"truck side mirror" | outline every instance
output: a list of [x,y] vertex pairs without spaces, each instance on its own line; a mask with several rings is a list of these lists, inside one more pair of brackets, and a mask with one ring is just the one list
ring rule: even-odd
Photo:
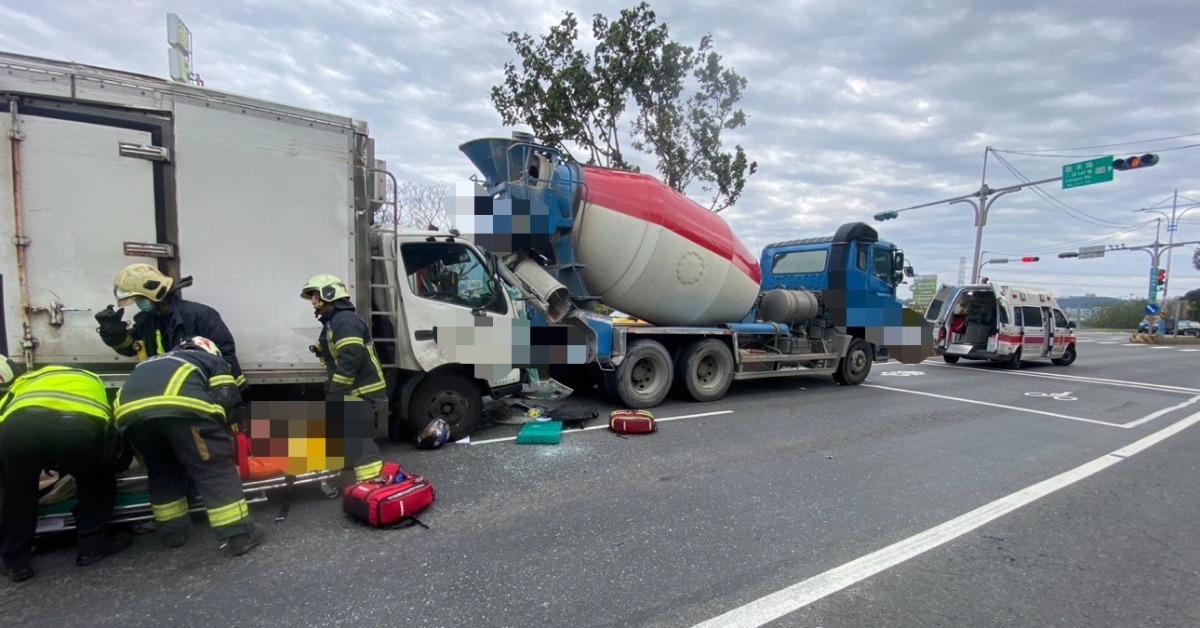
[[1068,321],[1067,326],[1068,329],[1075,329],[1077,326],[1075,321]]

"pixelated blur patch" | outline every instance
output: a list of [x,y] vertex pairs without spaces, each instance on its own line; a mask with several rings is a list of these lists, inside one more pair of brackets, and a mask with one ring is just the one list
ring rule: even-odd
[[345,469],[348,460],[355,460],[362,456],[364,440],[373,438],[375,417],[373,407],[365,401],[328,402],[324,401],[251,401],[249,409],[250,418],[247,424],[247,434],[250,444],[249,456],[258,458],[276,468],[286,468],[289,475],[298,475],[316,471]]
[[501,253],[544,248],[550,244],[549,238],[553,230],[546,204],[541,201],[533,201],[523,198],[493,199],[477,184],[464,182],[456,185],[451,195],[446,198],[444,206],[449,222],[477,245],[493,252]]
[[476,365],[486,372],[499,372],[514,368],[544,367],[550,365],[587,364],[588,344],[585,332],[576,327],[563,325],[548,326],[538,325],[527,319],[477,317],[464,313],[456,316],[453,325],[435,327],[435,335],[438,349],[448,361]]

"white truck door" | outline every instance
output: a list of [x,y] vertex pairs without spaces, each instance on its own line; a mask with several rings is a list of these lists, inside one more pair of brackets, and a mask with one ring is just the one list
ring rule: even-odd
[[514,367],[514,347],[527,349],[528,341],[520,337],[521,327],[514,324],[513,307],[503,286],[494,284],[482,256],[464,241],[447,242],[443,239],[430,242],[407,242],[400,245],[401,273],[399,279],[403,293],[403,311],[414,356],[423,370],[429,372],[442,365],[454,363],[475,365],[476,376],[496,386],[519,382],[520,374]]
[[[155,259],[125,256],[124,242],[158,243],[153,162],[119,154],[119,144],[152,145],[151,133],[104,125],[21,114],[16,121],[23,139],[17,143],[18,174],[14,177],[13,152],[7,145],[0,152],[0,230],[8,235],[0,245],[0,272],[3,276],[3,301],[5,332],[9,354],[22,363],[21,343],[26,336],[32,339],[34,363],[110,363],[123,359],[102,343],[96,332],[95,312],[114,302],[111,283],[120,269],[133,262],[155,263]],[[19,267],[17,246],[11,241],[16,229],[15,211],[19,211],[25,252],[24,269]],[[0,117],[0,136],[7,144],[13,121],[8,114]],[[29,301],[23,306],[19,279],[24,271]]]

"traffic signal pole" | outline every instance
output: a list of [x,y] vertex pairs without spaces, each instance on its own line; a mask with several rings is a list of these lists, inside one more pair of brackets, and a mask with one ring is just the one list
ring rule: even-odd
[[[1064,181],[1064,188],[1112,180],[1113,170],[1127,170],[1153,166],[1158,163],[1158,155],[1148,154],[1120,159],[1113,159],[1111,155],[1086,162],[1064,166],[1064,175],[1001,188],[990,188],[986,183],[987,158],[992,147],[988,146],[985,150],[982,179],[980,189],[973,193],[932,202],[876,213],[873,218],[878,221],[894,220],[902,212],[943,204],[965,203],[971,205],[975,213],[975,224],[976,230],[971,283],[978,283],[980,278],[983,228],[987,223],[988,213],[992,205],[1000,196],[1029,187],[1057,181]],[[1079,177],[1079,166],[1086,166],[1086,176]],[[1063,180],[1068,172],[1072,172],[1070,181]]]

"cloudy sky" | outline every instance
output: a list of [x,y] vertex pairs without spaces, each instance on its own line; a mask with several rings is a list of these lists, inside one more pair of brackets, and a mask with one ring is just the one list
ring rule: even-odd
[[[962,259],[969,279],[975,237],[974,212],[968,205],[941,205],[904,212],[895,220],[874,224],[872,214],[977,192],[987,146],[986,183],[993,189],[1061,175],[1062,165],[1098,156],[1157,152],[1162,163],[1145,171],[1117,173],[1115,182],[1065,190],[1056,182],[998,198],[983,234],[983,260],[1038,254],[1039,264],[988,264],[982,272],[996,282],[1046,286],[1060,294],[1145,295],[1150,257],[1141,251],[1110,252],[1103,259],[1057,259],[1056,253],[1090,245],[1154,243],[1156,214],[1135,211],[1155,207],[1169,215],[1176,190],[1179,213],[1200,203],[1200,24],[1193,0],[1095,0],[972,2],[968,0],[762,1],[734,9],[729,1],[650,2],[675,39],[693,45],[708,31],[727,64],[749,79],[742,105],[750,120],[727,144],[740,143],[760,166],[737,206],[722,213],[752,251],[773,241],[829,234],[845,220],[870,221],[904,250],[918,272],[956,283]],[[456,146],[471,138],[509,134],[489,101],[489,88],[502,80],[503,64],[516,59],[503,34],[512,30],[541,34],[572,10],[586,26],[594,12],[613,17],[635,1],[421,2],[395,0],[89,1],[0,0],[0,50],[167,77],[166,13],[177,12],[193,33],[194,69],[210,88],[356,117],[369,122],[379,155],[399,179],[423,183],[460,183],[475,172]],[[1193,246],[1173,249],[1170,294],[1200,288],[1200,274],[1190,264]],[[1180,218],[1175,241],[1200,240],[1200,208]]]

